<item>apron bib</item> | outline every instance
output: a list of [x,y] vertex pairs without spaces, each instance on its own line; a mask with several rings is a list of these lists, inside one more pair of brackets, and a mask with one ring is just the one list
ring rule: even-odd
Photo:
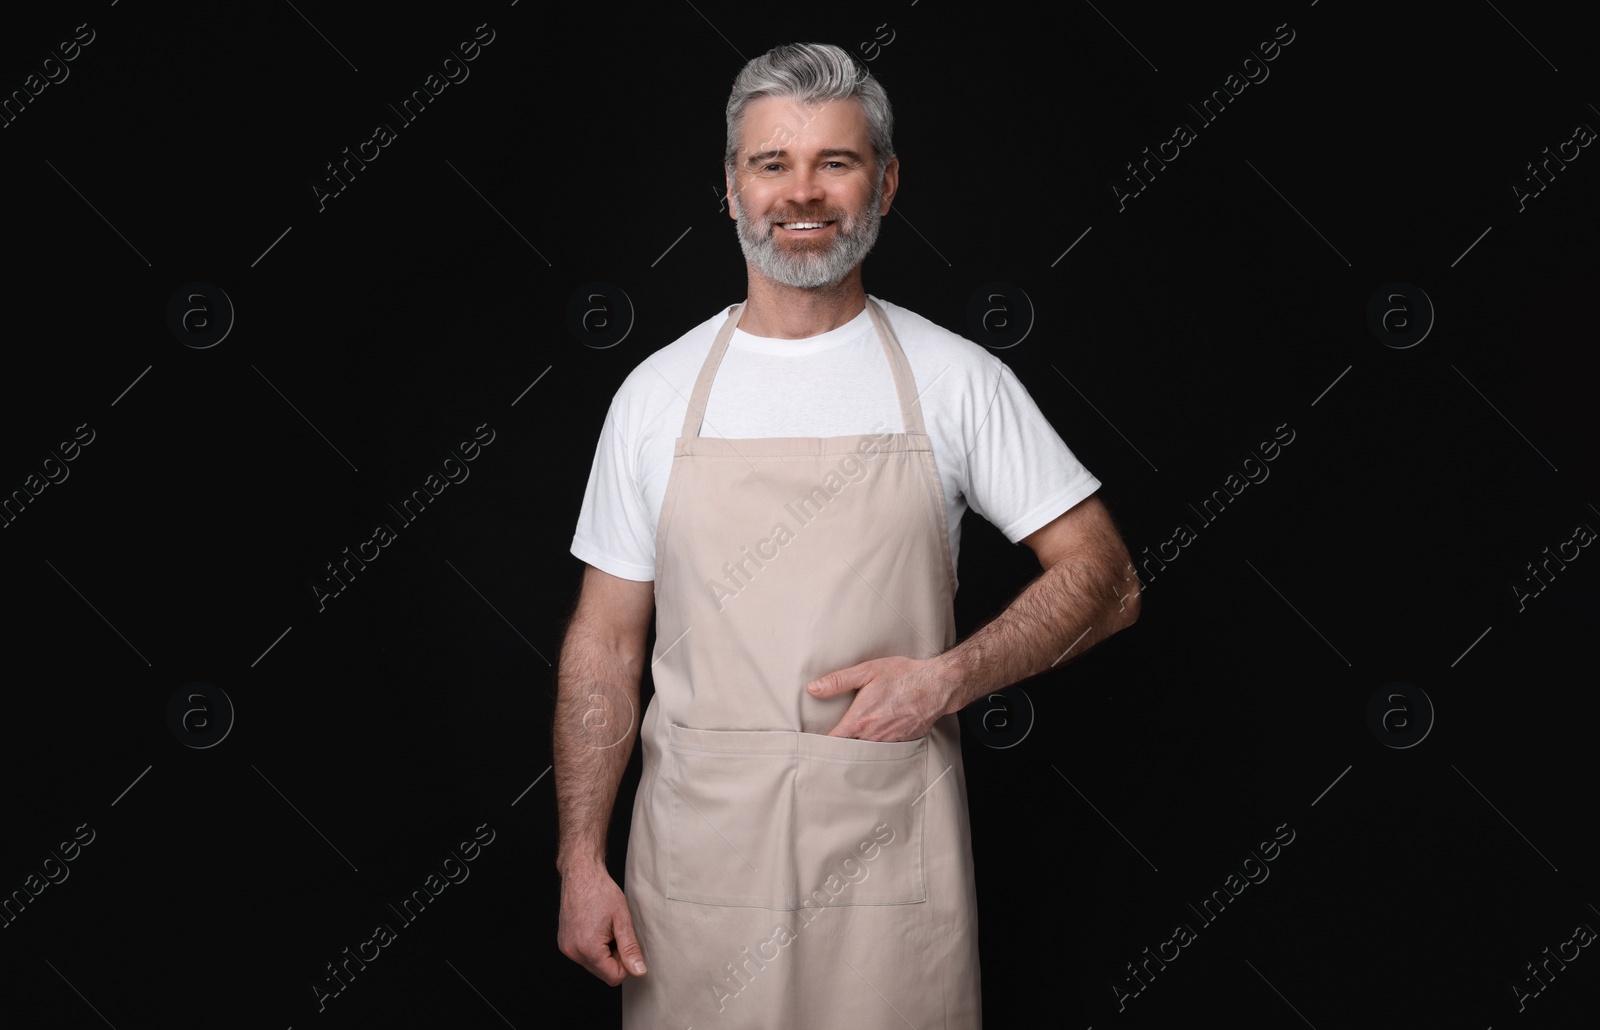
[[635,1030],[916,1027],[920,1030],[968,1030],[981,1024],[975,890],[957,716],[945,716],[919,741],[880,742],[828,737],[855,695],[814,699],[803,686],[819,675],[882,656],[932,657],[955,643],[954,582],[943,493],[907,361],[880,307],[869,298],[866,305],[894,379],[905,432],[836,437],[727,439],[699,435],[713,380],[743,306],[734,307],[718,333],[693,389],[664,498],[656,540],[654,694],[640,726],[645,771],[634,805],[624,888],[649,972],[622,984],[624,1028]]

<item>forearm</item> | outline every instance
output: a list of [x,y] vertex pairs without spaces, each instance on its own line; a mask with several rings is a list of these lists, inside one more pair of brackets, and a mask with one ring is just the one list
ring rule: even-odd
[[933,659],[950,698],[945,711],[954,712],[984,696],[1045,671],[1080,654],[1135,621],[1138,609],[1138,583],[1126,551],[1119,545],[1093,555],[1077,554],[1062,558],[1034,579],[1005,610],[962,642]]
[[631,647],[619,640],[606,641],[577,619],[569,629],[558,661],[557,694],[552,732],[555,784],[559,821],[557,866],[564,876],[571,870],[604,868],[607,829],[617,792],[638,732],[638,688],[643,665],[643,640]]

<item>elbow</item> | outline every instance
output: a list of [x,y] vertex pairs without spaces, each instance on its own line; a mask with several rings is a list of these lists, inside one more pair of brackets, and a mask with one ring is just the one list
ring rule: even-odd
[[1130,627],[1138,620],[1140,609],[1139,592],[1136,586],[1131,592],[1118,597],[1113,605],[1109,605],[1107,610],[1108,636],[1122,631]]
[[1132,626],[1138,619],[1140,610],[1140,590],[1136,584],[1132,593],[1121,600],[1121,607],[1119,611],[1119,620],[1118,631]]
[[1133,564],[1129,561],[1124,564],[1124,569],[1121,579],[1113,591],[1117,595],[1116,600],[1117,607],[1111,614],[1112,632],[1118,632],[1131,626],[1137,621],[1140,613],[1142,586],[1134,570]]

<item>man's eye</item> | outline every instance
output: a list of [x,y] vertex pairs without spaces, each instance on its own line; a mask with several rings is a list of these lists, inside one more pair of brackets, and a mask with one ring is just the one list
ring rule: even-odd
[[766,172],[780,169],[782,166],[776,163],[771,163],[766,165],[762,166],[761,171]]

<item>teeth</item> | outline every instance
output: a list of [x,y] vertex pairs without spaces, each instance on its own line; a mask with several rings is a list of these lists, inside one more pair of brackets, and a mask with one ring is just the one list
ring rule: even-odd
[[823,227],[826,223],[820,222],[794,222],[790,223],[781,223],[785,228],[792,229],[810,229]]

